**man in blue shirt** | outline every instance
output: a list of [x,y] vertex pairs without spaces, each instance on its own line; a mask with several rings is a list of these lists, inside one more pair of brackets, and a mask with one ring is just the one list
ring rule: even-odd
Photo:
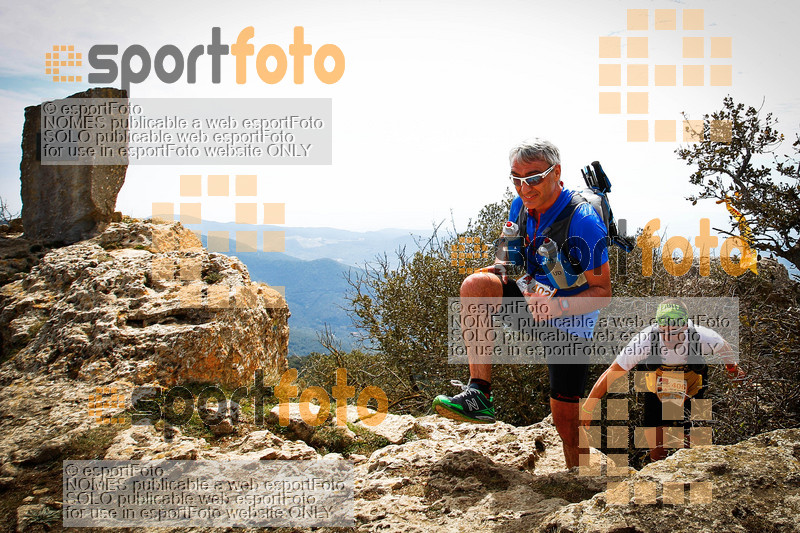
[[[605,225],[592,206],[571,190],[563,188],[559,151],[551,142],[534,138],[515,147],[510,151],[511,179],[519,196],[512,202],[508,220],[516,223],[521,209],[527,209],[526,265],[528,272],[544,289],[557,289],[555,296],[541,295],[542,291],[522,291],[514,280],[508,278],[502,265],[498,264],[468,276],[461,285],[462,304],[475,297],[482,305],[462,305],[462,328],[470,364],[470,381],[461,393],[453,397],[439,395],[432,404],[439,414],[460,421],[490,423],[495,421],[491,387],[491,356],[493,345],[490,334],[492,316],[490,303],[502,304],[504,298],[527,298],[537,335],[547,339],[545,351],[550,381],[550,403],[554,423],[562,439],[567,468],[578,466],[580,454],[589,452],[578,447],[579,402],[585,391],[588,374],[588,358],[567,359],[557,356],[562,353],[589,354],[594,326],[600,309],[608,304],[611,292]],[[566,288],[556,286],[543,268],[543,256],[537,253],[546,237],[555,236],[549,229],[568,224],[566,243],[555,242],[562,253],[562,264],[581,276],[577,282]],[[554,350],[554,339],[563,349]]]

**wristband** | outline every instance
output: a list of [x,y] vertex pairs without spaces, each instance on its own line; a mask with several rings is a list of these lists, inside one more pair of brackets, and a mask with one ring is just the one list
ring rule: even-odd
[[583,411],[588,414],[593,414],[593,410],[588,410],[582,405],[581,407],[582,411]]

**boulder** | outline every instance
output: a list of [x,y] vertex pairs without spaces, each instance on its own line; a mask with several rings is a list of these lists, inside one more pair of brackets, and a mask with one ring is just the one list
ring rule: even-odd
[[[535,531],[540,522],[552,512],[570,503],[566,498],[576,493],[576,475],[565,470],[561,441],[554,427],[545,423],[519,428],[500,422],[484,425],[459,423],[435,416],[416,418],[418,438],[398,445],[393,444],[375,451],[366,462],[355,461],[355,511],[358,531],[417,531],[421,532],[473,530],[482,531]],[[564,475],[562,480],[549,477],[560,472]]]
[[241,461],[264,460],[312,460],[320,458],[315,449],[302,441],[284,440],[267,430],[261,430],[250,433],[240,440],[224,450],[213,448],[202,453],[202,459]]
[[156,430],[152,425],[143,424],[133,426],[117,434],[105,455],[105,460],[194,460],[199,458],[201,452],[207,445],[205,440],[185,436],[176,428],[171,428],[170,432],[166,435],[161,431]]
[[215,436],[219,436],[228,435],[236,431],[236,425],[238,424],[241,412],[239,404],[237,402],[226,400],[208,408],[203,412],[200,413],[201,418]]
[[547,518],[542,527],[553,533],[587,533],[687,531],[721,531],[736,533],[756,531],[799,532],[800,500],[800,429],[772,431],[729,446],[703,446],[680,450],[665,460],[654,462],[588,500],[565,507]]
[[[22,220],[25,236],[30,239],[51,242],[74,243],[104,229],[114,216],[117,195],[124,182],[127,165],[42,165],[38,150],[41,143],[41,125],[42,105],[26,107],[22,144],[21,180]],[[111,88],[94,88],[71,96],[68,98],[127,98],[127,91]]]
[[268,430],[261,430],[252,432],[245,436],[239,444],[238,452],[245,453],[262,450],[266,448],[271,448],[280,447],[284,441]]
[[112,223],[107,230],[93,239],[48,251],[25,277],[0,286],[0,359],[9,359],[19,371],[41,371],[98,384],[121,378],[137,385],[158,384],[168,387],[189,382],[213,383],[234,388],[252,383],[255,370],[262,370],[269,379],[285,371],[288,346],[288,306],[279,293],[266,285],[251,282],[246,268],[238,259],[205,251],[194,234],[179,224],[130,223]]
[[[289,435],[306,442],[310,442],[318,427],[322,425],[316,426],[312,424],[319,413],[320,406],[306,402],[303,404],[310,414],[310,419],[308,414],[304,417],[300,410],[300,403],[279,404],[272,408],[267,417],[266,423],[273,425],[280,425],[286,428]],[[286,417],[285,423],[281,425],[281,420],[282,416]],[[288,413],[284,410],[288,408]]]
[[410,415],[398,415],[387,413],[382,421],[375,425],[369,425],[369,417],[364,420],[359,420],[356,425],[384,438],[393,444],[399,444],[405,441],[407,433],[417,428],[416,419]]
[[360,454],[350,454],[349,459],[350,460],[355,464],[361,464],[367,461],[368,457],[365,456]]

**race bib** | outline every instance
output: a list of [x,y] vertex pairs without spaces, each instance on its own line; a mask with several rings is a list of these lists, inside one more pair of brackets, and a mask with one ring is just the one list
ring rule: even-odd
[[668,376],[666,373],[659,377],[659,382],[658,387],[660,392],[668,394],[674,394],[685,395],[687,388],[687,381],[673,376]]
[[547,286],[535,280],[528,274],[525,275],[517,280],[517,284],[521,291],[522,292],[532,293],[534,296],[539,297],[551,298],[556,294],[556,289]]
[[671,371],[661,368],[657,370],[645,373],[645,383],[648,391],[656,394],[662,402],[667,401],[672,401],[682,403],[685,398],[694,396],[699,392],[702,387],[703,381],[702,376],[693,371]]

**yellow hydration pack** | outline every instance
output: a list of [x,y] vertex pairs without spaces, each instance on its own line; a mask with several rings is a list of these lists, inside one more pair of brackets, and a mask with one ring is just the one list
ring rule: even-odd
[[667,401],[682,403],[685,399],[697,395],[704,386],[703,376],[706,372],[707,366],[703,358],[699,340],[699,336],[694,328],[690,326],[687,331],[688,339],[688,350],[687,363],[679,365],[666,365],[662,363],[660,352],[660,336],[657,329],[651,333],[650,356],[636,366],[638,370],[644,371],[645,385],[648,391],[656,394],[662,402]]
[[689,365],[662,365],[656,369],[645,372],[645,383],[648,391],[656,394],[661,401],[678,401],[683,402],[686,398],[696,396],[703,386],[703,374],[689,368]]

